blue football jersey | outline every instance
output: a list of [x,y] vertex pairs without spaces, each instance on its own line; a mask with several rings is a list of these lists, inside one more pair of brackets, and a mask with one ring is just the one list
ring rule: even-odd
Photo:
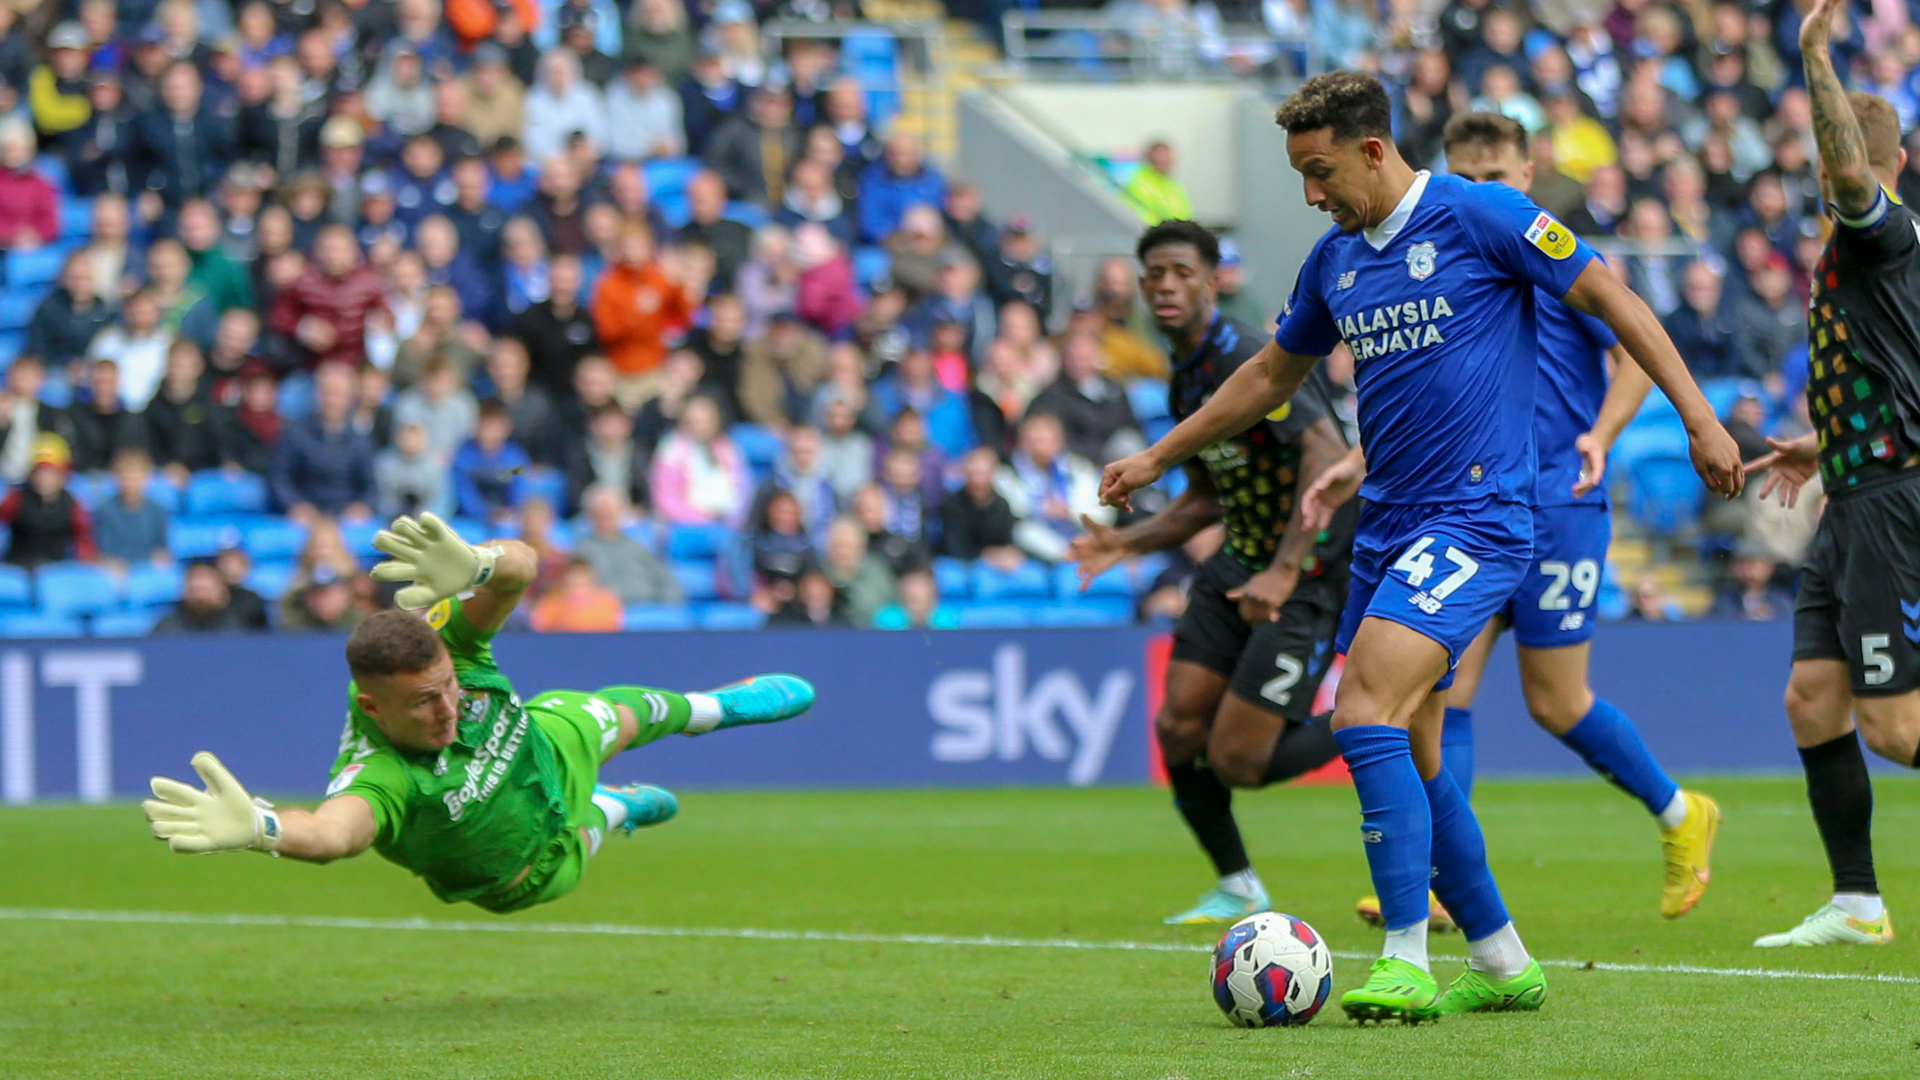
[[1539,358],[1538,385],[1536,391],[1535,434],[1538,463],[1536,504],[1545,507],[1587,504],[1607,505],[1604,485],[1578,499],[1571,493],[1583,466],[1574,442],[1593,427],[1607,391],[1606,356],[1618,339],[1606,323],[1570,307],[1563,300],[1536,290],[1535,302]]
[[1422,172],[1394,212],[1376,228],[1350,234],[1334,228],[1317,241],[1303,266],[1274,338],[1282,350],[1321,357],[1344,339],[1355,357],[1361,436],[1370,469],[1361,493],[1369,502],[1404,505],[1494,498],[1531,503],[1535,492],[1534,424],[1537,357],[1535,286],[1561,297],[1596,254],[1520,192],[1501,184],[1480,184]]

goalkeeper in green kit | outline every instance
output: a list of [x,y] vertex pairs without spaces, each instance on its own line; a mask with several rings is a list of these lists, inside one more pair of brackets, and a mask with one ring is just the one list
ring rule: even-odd
[[316,810],[278,809],[252,797],[210,752],[197,753],[192,762],[207,790],[162,777],[151,781],[155,798],[142,804],[154,835],[180,854],[254,850],[320,863],[357,855],[368,848],[421,877],[443,902],[468,902],[503,915],[559,898],[572,890],[607,832],[663,823],[678,811],[668,791],[645,784],[613,789],[596,783],[599,766],[615,754],[673,733],[693,734],[796,717],[812,706],[813,687],[793,675],[764,675],[706,693],[682,693],[632,686],[610,686],[592,692],[548,691],[523,703],[494,661],[489,642],[536,576],[534,550],[510,539],[472,547],[431,513],[417,519],[400,517],[373,542],[392,559],[375,566],[372,577],[407,583],[397,596],[401,611],[382,612],[361,623],[347,643],[349,712],[324,802]]

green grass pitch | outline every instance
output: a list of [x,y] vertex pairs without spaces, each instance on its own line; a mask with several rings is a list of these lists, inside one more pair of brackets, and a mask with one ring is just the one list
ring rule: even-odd
[[[1228,1026],[1208,997],[1204,952],[1216,931],[1159,925],[1209,884],[1204,865],[1161,793],[1153,790],[692,794],[669,826],[608,843],[573,897],[508,920],[439,904],[405,873],[371,856],[324,868],[248,855],[179,859],[149,839],[133,806],[0,810],[0,1078],[625,1078],[665,1080],[909,1077],[1243,1080],[1286,1077],[1903,1078],[1920,1077],[1920,940],[1905,936],[1889,947],[1760,953],[1750,939],[1791,925],[1823,900],[1827,876],[1798,780],[1706,781],[1726,809],[1712,888],[1698,911],[1674,925],[1658,918],[1658,834],[1642,810],[1600,782],[1482,784],[1476,801],[1510,908],[1535,955],[1559,961],[1541,1014],[1461,1017],[1415,1028],[1355,1028],[1333,1003],[1306,1029],[1245,1031]],[[1351,790],[1321,787],[1241,797],[1243,830],[1279,907],[1310,921],[1344,954],[1372,952],[1378,940],[1350,914],[1367,883]],[[1883,777],[1876,820],[1882,887],[1903,930],[1920,921],[1920,785]],[[47,909],[333,917],[326,923],[53,921]],[[1192,952],[902,941],[912,935],[1192,946]],[[1654,970],[1669,965],[1698,969],[1767,969],[1846,976],[1827,980]],[[408,918],[536,930],[406,929]],[[1364,975],[1364,960],[1338,959],[1336,994]],[[751,929],[836,932],[833,940],[739,934]],[[632,927],[708,930],[714,937],[614,933]],[[556,924],[604,924],[602,933],[536,932]],[[1436,938],[1436,953],[1455,958],[1465,947],[1453,936]],[[1435,965],[1443,980],[1460,970],[1452,958]]]

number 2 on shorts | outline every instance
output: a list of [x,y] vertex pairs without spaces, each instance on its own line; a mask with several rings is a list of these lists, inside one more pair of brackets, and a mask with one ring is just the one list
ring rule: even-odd
[[[1426,551],[1434,542],[1434,537],[1428,536],[1416,541],[1393,563],[1392,570],[1405,574],[1409,584],[1416,588],[1421,588],[1434,572],[1434,557]],[[1427,592],[1434,600],[1444,600],[1474,575],[1479,568],[1478,562],[1450,545],[1443,556],[1457,568]]]

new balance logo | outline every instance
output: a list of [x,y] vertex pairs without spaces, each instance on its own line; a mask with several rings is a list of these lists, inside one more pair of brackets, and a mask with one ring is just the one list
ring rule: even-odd
[[1370,844],[1375,844],[1383,842],[1384,838],[1383,831],[1376,829],[1363,829],[1363,841]]
[[1337,280],[1336,291],[1348,289],[1354,285],[1357,274],[1357,271],[1350,270],[1340,274]]
[[1425,591],[1421,591],[1410,597],[1409,602],[1428,615],[1436,614],[1443,606],[1442,600]]
[[1566,632],[1577,631],[1584,626],[1585,612],[1573,611],[1564,615],[1559,624],[1559,629]]

